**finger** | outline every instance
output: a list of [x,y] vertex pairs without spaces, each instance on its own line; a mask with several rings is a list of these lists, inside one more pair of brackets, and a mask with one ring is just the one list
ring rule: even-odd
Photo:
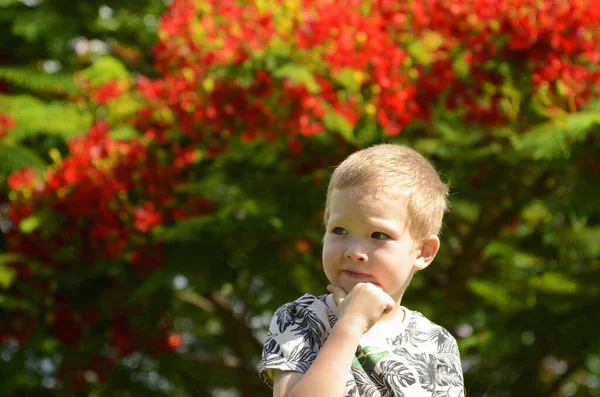
[[333,294],[334,299],[344,299],[346,296],[346,291],[345,291],[341,288],[334,285],[330,285],[327,289]]
[[334,302],[339,306],[340,304],[347,295],[343,289],[339,287],[333,285],[329,285],[327,288],[329,292],[331,292],[333,295]]
[[396,303],[390,295],[383,291],[383,289],[379,289],[380,293],[379,294],[383,302],[384,306],[384,313],[386,313],[392,310],[396,307]]
[[347,295],[344,290],[343,288],[331,284],[327,286],[327,290],[333,294],[336,294],[342,297],[344,297]]

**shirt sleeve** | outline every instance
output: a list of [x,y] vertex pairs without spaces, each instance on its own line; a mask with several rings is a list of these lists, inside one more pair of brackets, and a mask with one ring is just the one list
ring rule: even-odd
[[437,380],[435,397],[464,397],[465,393],[463,375],[460,355],[457,343],[454,337],[447,331],[443,329],[439,339],[440,343],[438,347],[437,366]]
[[261,379],[269,386],[273,388],[273,380],[274,370],[291,371],[305,373],[313,362],[317,355],[330,331],[330,327],[327,320],[326,306],[320,303],[317,298],[306,295],[298,300],[280,307],[275,313],[272,318],[262,352],[262,358],[259,369]]

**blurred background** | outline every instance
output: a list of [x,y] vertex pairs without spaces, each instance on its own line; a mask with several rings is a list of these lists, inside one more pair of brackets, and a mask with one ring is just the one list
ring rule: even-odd
[[325,190],[332,167],[354,150],[384,141],[409,145],[433,161],[452,188],[451,211],[445,220],[441,251],[433,265],[416,276],[403,303],[446,327],[459,340],[469,397],[600,396],[600,100],[600,8],[595,1],[509,0],[339,0],[127,0],[0,0],[0,239],[0,396],[268,396],[272,393],[258,378],[257,365],[271,315],[277,307],[306,293],[326,294],[320,259]]

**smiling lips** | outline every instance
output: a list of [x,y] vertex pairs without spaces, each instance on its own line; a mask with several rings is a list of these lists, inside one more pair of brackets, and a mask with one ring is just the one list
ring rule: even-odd
[[356,280],[363,281],[367,281],[372,279],[371,275],[347,270],[342,270],[342,274],[349,278]]

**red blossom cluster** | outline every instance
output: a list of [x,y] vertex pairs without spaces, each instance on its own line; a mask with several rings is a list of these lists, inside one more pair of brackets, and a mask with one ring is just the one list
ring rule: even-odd
[[[5,342],[11,337],[24,344],[39,325],[44,327],[67,348],[97,345],[109,347],[114,359],[123,357],[137,350],[158,354],[169,351],[170,326],[162,327],[159,333],[140,334],[138,328],[130,325],[142,318],[151,331],[152,315],[159,324],[162,314],[142,315],[140,310],[120,306],[120,299],[126,298],[140,282],[163,265],[163,244],[153,238],[152,232],[158,226],[210,211],[210,204],[203,198],[178,197],[175,190],[185,179],[185,171],[195,160],[189,151],[176,146],[147,145],[137,139],[126,141],[109,138],[109,125],[98,121],[88,132],[87,136],[75,138],[68,143],[70,155],[42,173],[24,169],[9,176],[8,183],[10,189],[8,219],[13,226],[6,234],[7,250],[14,254],[22,254],[25,259],[9,264],[18,276],[10,288],[16,297],[39,297],[42,306],[31,312],[17,310],[0,314],[0,340]],[[73,277],[79,285],[88,286],[102,295],[101,301],[81,303],[72,289]],[[107,339],[96,334],[99,329],[111,329],[111,338]],[[104,268],[109,262],[112,269]],[[85,379],[75,374],[75,379]],[[78,367],[79,373],[86,368]]]
[[[154,51],[162,78],[155,81],[143,80],[139,85],[140,92],[153,103],[149,113],[169,110],[182,131],[200,140],[218,144],[234,133],[249,141],[258,137],[270,139],[283,134],[293,152],[302,150],[294,134],[308,136],[322,132],[328,127],[323,119],[330,112],[337,113],[353,126],[362,117],[374,116],[388,134],[396,135],[411,121],[428,119],[435,103],[461,112],[466,120],[494,125],[503,123],[519,109],[505,109],[508,103],[516,106],[514,97],[503,103],[509,90],[530,87],[529,96],[542,95],[545,106],[574,111],[588,101],[600,76],[597,65],[600,55],[599,9],[592,2],[583,0],[559,3],[549,0],[474,0],[457,3],[449,0],[377,1],[344,0],[335,2],[324,0],[275,1],[261,8],[254,2],[237,2],[175,0],[161,21],[159,40]],[[301,68],[304,78],[298,81],[279,71],[287,66],[267,61],[279,57]],[[358,89],[351,89],[340,80],[349,76]]]
[[200,3],[192,0],[175,0],[163,16],[159,33],[159,40],[153,52],[156,61],[156,65],[163,74],[198,66],[210,67],[216,64],[242,63],[254,52],[262,50],[275,34],[272,11],[261,11],[254,2],[229,1],[225,2],[212,0]]
[[113,99],[120,97],[124,92],[122,88],[117,80],[114,79],[98,88],[92,92],[92,96],[95,101],[97,105],[103,105]]
[[[406,78],[399,68],[405,55],[379,27],[378,21],[362,15],[355,8],[331,7],[325,2],[316,5],[315,18],[308,18],[301,27],[297,20],[275,15],[274,9],[281,6],[280,2],[273,3],[268,9],[260,10],[256,5],[233,2],[227,3],[212,1],[201,4],[183,0],[175,1],[163,18],[158,42],[154,50],[163,78],[156,81],[141,80],[139,91],[150,101],[154,100],[153,112],[165,107],[174,113],[182,131],[204,141],[208,138],[218,143],[231,134],[238,134],[246,141],[259,137],[272,140],[284,132],[293,151],[298,149],[297,134],[308,136],[325,132],[324,118],[330,112],[337,113],[352,125],[357,122],[362,112],[358,93],[350,93],[343,98],[338,95],[339,85],[331,77],[348,69],[361,70],[375,54],[380,64],[374,74],[374,80],[390,90],[379,94],[375,103],[391,103],[393,96],[410,99],[414,94],[414,88],[403,86]],[[269,53],[277,40],[287,41],[299,54],[311,52],[318,55],[323,43],[335,44],[326,48],[328,56],[323,61],[332,63],[321,73],[292,70],[282,74],[277,72],[297,63],[294,58],[273,67],[264,64],[267,58],[260,55]],[[379,118],[392,133],[399,132],[398,126],[406,123],[410,118],[402,113],[419,113],[411,101],[391,104],[396,110],[393,115],[384,109],[379,112]],[[256,71],[251,74],[249,83],[243,83],[236,79],[214,80],[212,71],[225,67],[239,67],[254,62]],[[328,32],[321,34],[320,27],[344,29],[349,22],[353,25],[343,33],[349,42],[340,44],[343,48],[334,47],[337,42]],[[362,42],[350,38],[360,26],[366,28],[373,37],[365,37]],[[311,80],[312,84],[296,80],[290,75],[296,72]],[[280,22],[291,24],[291,29],[279,26]],[[341,11],[348,18],[339,18]],[[377,40],[381,41],[381,46],[374,46]],[[291,16],[298,13],[291,10]]]
[[[13,252],[27,254],[34,257],[48,267],[69,267],[74,259],[81,258],[91,266],[100,258],[112,260],[129,256],[139,251],[147,252],[160,249],[147,237],[153,228],[161,224],[177,210],[177,202],[173,195],[175,187],[182,181],[181,172],[186,163],[165,164],[138,140],[124,141],[113,140],[108,135],[108,125],[99,122],[90,129],[87,136],[73,139],[69,142],[70,156],[65,158],[55,167],[49,168],[42,177],[27,169],[10,175],[8,182],[9,187],[17,198],[11,202],[10,221],[17,226],[30,215],[41,216],[45,213],[62,215],[53,228],[56,232],[42,237],[39,230],[28,234],[21,233],[15,228],[8,236],[9,249]],[[66,245],[75,250],[61,257],[60,249]],[[133,251],[130,243],[133,238],[141,242]],[[141,275],[153,269],[137,269]]]
[[[143,78],[138,81],[138,90],[151,106],[143,112],[142,119],[167,113],[173,115],[179,129],[196,142],[201,142],[211,154],[217,153],[226,138],[235,133],[245,140],[252,140],[258,137],[273,140],[285,130],[291,145],[298,144],[293,137],[297,134],[308,136],[322,132],[324,128],[322,121],[327,109],[323,98],[329,97],[333,99],[329,104],[334,108],[347,108],[335,96],[332,84],[323,78],[314,83],[321,93],[312,92],[303,84],[274,76],[273,70],[258,70],[252,74],[250,83],[245,85],[233,80],[216,80],[211,77],[211,69],[231,65],[240,66],[252,56],[263,51],[277,33],[272,12],[268,10],[260,11],[256,5],[232,2],[226,3],[209,1],[201,4],[183,0],[174,2],[169,12],[164,15],[158,42],[154,50],[158,68],[163,72],[162,79],[153,81]],[[164,130],[153,124],[146,131],[146,135],[164,141]],[[231,20],[243,22],[231,24]]]
[[[406,51],[385,28],[385,20],[378,15],[364,12],[364,2],[353,0],[339,2],[320,1],[314,2],[303,1],[304,13],[298,21],[293,45],[304,51],[309,51],[317,55],[328,69],[328,73],[334,81],[342,72],[353,71],[352,77],[361,88],[365,103],[376,110],[377,119],[389,135],[397,135],[405,125],[416,119],[426,118],[427,109],[419,105],[416,99],[417,91],[405,65],[409,59]],[[353,124],[358,120],[362,112],[369,108],[356,106],[359,101],[356,94],[348,96],[345,103],[336,103],[336,90],[332,87],[322,95],[323,99],[334,102],[334,108],[345,116]]]
[[[576,111],[589,100],[600,81],[600,71],[596,66],[600,60],[600,10],[592,0],[578,0],[566,2],[527,0],[473,0],[461,2],[446,0],[418,0],[402,3],[389,0],[379,0],[376,7],[386,22],[386,29],[397,35],[407,31],[415,37],[439,39],[430,54],[431,64],[420,67],[416,84],[424,100],[433,100],[438,94],[447,93],[446,105],[450,108],[464,110],[466,119],[491,124],[500,124],[506,121],[506,112],[501,109],[500,103],[504,95],[503,87],[508,84],[520,91],[532,87],[532,96],[541,91],[546,106],[563,108],[568,111]],[[454,67],[458,61],[467,67],[467,76],[458,76]]]
[[0,114],[0,138],[1,138],[5,135],[6,135],[8,129],[12,128],[15,124],[14,120],[10,117],[6,115],[2,114]]

